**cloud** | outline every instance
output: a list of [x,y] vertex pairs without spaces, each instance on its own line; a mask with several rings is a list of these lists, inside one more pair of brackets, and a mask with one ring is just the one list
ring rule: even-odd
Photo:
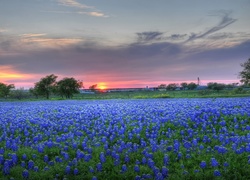
[[78,2],[75,0],[57,0],[59,3],[65,6],[69,6],[83,9],[87,9],[91,8],[92,10],[93,7],[88,6],[84,4],[82,4]]
[[0,28],[0,33],[7,32],[8,30],[4,28]]
[[193,41],[197,39],[199,39],[211,34],[220,30],[235,22],[236,21],[238,20],[236,19],[234,19],[230,17],[231,13],[231,11],[221,10],[222,11],[217,11],[214,13],[210,15],[217,16],[221,16],[221,20],[220,21],[216,26],[212,27],[206,31],[202,33],[199,34],[193,33],[190,35],[188,40],[186,40],[186,42]]
[[182,40],[188,36],[187,34],[173,34],[170,36],[166,37],[167,40]]
[[110,17],[108,15],[104,15],[106,14],[99,12],[93,11],[91,12],[76,12],[79,14],[85,14],[90,16],[101,17]]
[[147,32],[142,32],[136,33],[138,42],[147,42],[158,41],[163,39],[163,34],[164,34],[163,32],[153,31],[149,31]]
[[[80,3],[75,0],[56,0],[62,5],[72,7],[79,9],[83,9],[80,11],[73,12],[69,11],[50,11],[48,12],[57,13],[63,13],[68,14],[72,13],[88,15],[88,16],[101,17],[109,17],[109,16],[101,12],[94,7],[85,5],[85,4]],[[91,10],[91,11],[88,10],[92,9]],[[82,11],[85,10],[87,11]]]

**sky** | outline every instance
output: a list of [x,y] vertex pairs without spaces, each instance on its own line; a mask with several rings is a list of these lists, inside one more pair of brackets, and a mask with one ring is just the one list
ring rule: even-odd
[[0,0],[0,82],[8,84],[15,84],[16,88],[27,88],[34,87],[34,83],[47,75],[53,74],[57,75],[59,80],[65,77],[72,77],[83,82],[85,88],[97,83],[99,88],[150,87],[155,87],[161,84],[188,82],[197,82],[198,77],[203,85],[209,82],[232,83],[240,81],[238,75],[242,68],[240,64],[250,59],[250,0],[154,0],[41,0]]

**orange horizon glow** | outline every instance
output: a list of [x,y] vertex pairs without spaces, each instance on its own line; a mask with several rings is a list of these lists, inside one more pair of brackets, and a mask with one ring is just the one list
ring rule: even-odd
[[99,82],[101,83],[97,83],[97,88],[103,90],[107,89],[107,83],[103,82]]

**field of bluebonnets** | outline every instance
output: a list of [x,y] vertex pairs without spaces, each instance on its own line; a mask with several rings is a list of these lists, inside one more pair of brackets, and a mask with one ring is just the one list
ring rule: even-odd
[[0,179],[159,179],[250,179],[250,98],[220,98],[216,99],[161,99],[139,100],[110,100],[88,101],[52,101],[30,102],[0,102]]

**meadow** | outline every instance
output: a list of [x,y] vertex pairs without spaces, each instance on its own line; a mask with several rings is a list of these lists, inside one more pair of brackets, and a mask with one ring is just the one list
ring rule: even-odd
[[250,97],[240,98],[218,98],[142,99],[90,100],[43,101],[23,102],[0,102],[0,179],[32,179],[36,180],[43,179],[88,179],[92,180],[99,179],[155,179],[160,180],[171,179],[250,179]]

